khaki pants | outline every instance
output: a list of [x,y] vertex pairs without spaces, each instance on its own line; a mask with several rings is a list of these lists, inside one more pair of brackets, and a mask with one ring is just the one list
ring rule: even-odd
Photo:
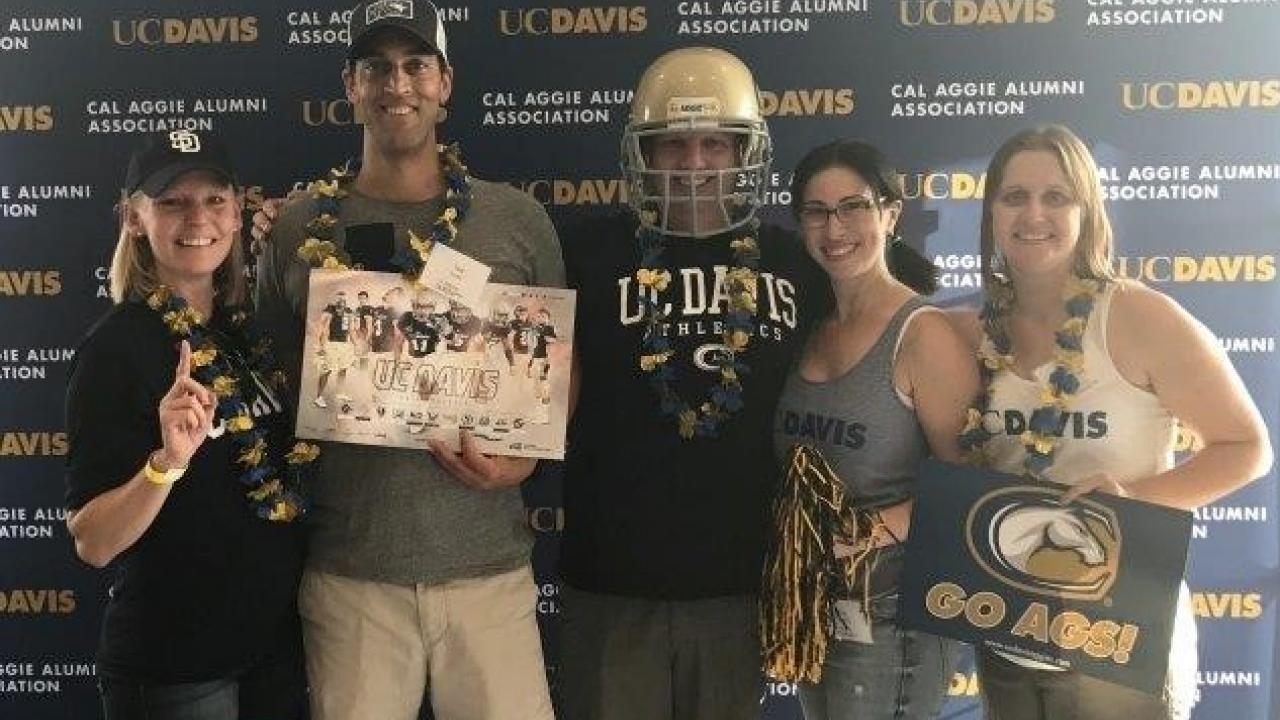
[[299,599],[311,693],[312,720],[416,720],[426,688],[436,720],[553,720],[535,612],[536,592],[529,566],[514,571],[490,577],[459,580],[436,586],[401,586],[360,580],[312,571],[303,574]]

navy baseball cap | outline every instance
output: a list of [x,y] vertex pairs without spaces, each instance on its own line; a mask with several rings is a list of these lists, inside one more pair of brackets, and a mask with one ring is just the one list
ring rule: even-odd
[[357,4],[351,14],[348,27],[350,40],[347,56],[350,61],[368,56],[373,40],[389,29],[397,29],[409,35],[440,57],[448,65],[447,44],[444,28],[435,5],[427,0],[369,0]]
[[188,130],[177,130],[147,136],[140,147],[134,151],[128,163],[124,190],[129,195],[139,191],[151,197],[158,196],[181,175],[189,171],[200,170],[211,172],[223,178],[233,185],[238,182],[224,143],[213,133]]

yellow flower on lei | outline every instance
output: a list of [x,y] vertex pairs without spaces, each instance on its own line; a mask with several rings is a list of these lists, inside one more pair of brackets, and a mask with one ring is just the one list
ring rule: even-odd
[[290,464],[300,464],[314,461],[320,455],[320,450],[318,446],[313,444],[302,442],[297,442],[286,456],[286,461]]
[[639,364],[642,370],[646,372],[651,372],[658,366],[665,363],[669,358],[672,352],[664,352],[655,354],[643,355],[639,358]]
[[340,198],[346,194],[340,189],[340,183],[336,180],[315,180],[308,184],[307,191],[314,197],[329,197]]
[[298,509],[295,505],[282,501],[277,501],[272,507],[269,514],[269,519],[273,521],[284,522],[292,522],[298,515]]
[[158,311],[168,303],[172,293],[170,289],[166,286],[161,286],[152,292],[147,298],[147,304],[152,309]]
[[1052,452],[1055,445],[1053,438],[1027,430],[1020,437],[1023,444],[1030,449],[1032,449],[1041,454],[1046,454]]
[[214,377],[212,384],[212,390],[218,397],[222,398],[229,397],[237,391],[237,383],[235,379],[224,375]]
[[211,345],[210,346],[193,351],[191,357],[191,363],[192,367],[203,367],[212,363],[218,354],[216,348]]
[[976,407],[968,407],[966,415],[966,422],[961,434],[971,431],[981,426],[983,419],[982,413]]
[[1084,358],[1083,353],[1076,351],[1069,351],[1061,348],[1055,355],[1057,362],[1071,370],[1074,374],[1082,372],[1084,365]]
[[238,459],[241,464],[249,466],[256,466],[260,464],[266,453],[267,449],[266,443],[262,438],[258,438],[253,445],[243,450]]
[[697,413],[692,410],[686,410],[679,415],[679,434],[684,439],[690,439],[694,436],[697,417]]
[[311,220],[306,226],[310,229],[317,229],[324,230],[332,227],[337,224],[338,220],[335,216],[329,213],[321,213]]
[[725,333],[724,336],[726,343],[732,350],[736,352],[744,350],[748,345],[750,338],[750,334],[743,330],[739,329],[735,329]]
[[270,495],[280,490],[280,481],[277,479],[273,479],[264,483],[257,488],[247,493],[250,498],[256,501],[262,501]]
[[1086,318],[1082,317],[1073,317],[1065,321],[1059,331],[1076,336],[1081,336],[1085,330],[1086,324]]
[[1065,409],[1067,404],[1067,398],[1057,393],[1052,386],[1048,385],[1041,388],[1040,399],[1042,405],[1051,405],[1061,409]]
[[434,244],[431,240],[422,238],[412,230],[408,230],[408,237],[410,246],[424,261],[431,251]]
[[307,237],[297,250],[296,253],[299,258],[313,265],[319,263],[325,258],[333,256],[336,251],[336,247],[333,242],[312,237]]
[[669,286],[672,276],[669,270],[652,270],[643,268],[636,271],[636,277],[637,281],[641,286],[652,287],[658,291],[663,291]]
[[162,318],[171,331],[181,335],[189,335],[191,331],[191,326],[200,324],[203,319],[200,313],[189,307],[186,307],[180,310],[166,312]]

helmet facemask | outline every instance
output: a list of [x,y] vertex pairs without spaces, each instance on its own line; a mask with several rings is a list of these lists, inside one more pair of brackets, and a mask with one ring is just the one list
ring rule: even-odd
[[[640,215],[641,225],[669,235],[698,237],[717,234],[745,225],[763,204],[771,156],[769,136],[761,123],[737,123],[726,121],[691,123],[669,123],[631,129],[624,135],[622,151],[624,173],[628,179],[630,202]],[[686,133],[713,132],[732,135],[735,147],[735,162],[727,168],[672,169],[665,170],[652,167],[650,147],[656,138],[672,133]]]

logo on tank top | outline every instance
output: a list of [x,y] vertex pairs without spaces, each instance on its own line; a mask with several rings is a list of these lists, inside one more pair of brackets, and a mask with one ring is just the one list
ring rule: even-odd
[[[1075,439],[1098,439],[1106,437],[1108,432],[1108,419],[1106,411],[1075,411],[1062,414],[1058,426],[1054,432],[1054,436]],[[1003,434],[1014,437],[1020,436],[1029,429],[1029,414],[1017,409],[1008,409],[1003,411],[991,410],[987,412],[984,424],[987,430],[995,434]]]
[[788,410],[783,413],[782,422],[782,431],[791,436],[845,447],[851,449],[860,449],[865,444],[866,426],[861,423],[849,421],[841,418],[832,418],[817,413],[807,412],[803,414]]

